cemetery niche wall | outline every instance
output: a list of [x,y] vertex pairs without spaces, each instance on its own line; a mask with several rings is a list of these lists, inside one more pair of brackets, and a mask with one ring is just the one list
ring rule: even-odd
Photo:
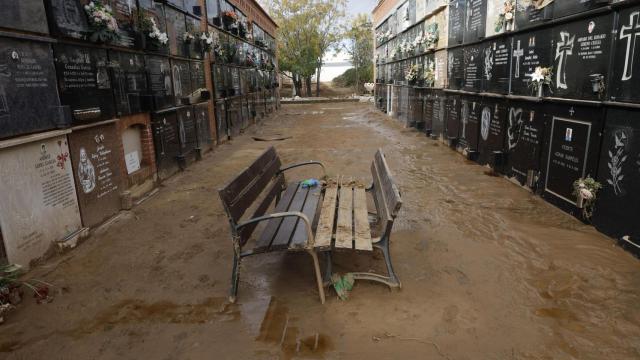
[[[276,78],[277,65],[275,33],[277,26],[257,3],[237,0],[94,0],[94,6],[102,6],[109,25],[99,26],[92,21],[90,0],[0,0],[0,170],[0,186],[4,197],[17,192],[17,177],[24,177],[25,195],[0,201],[8,206],[0,210],[1,245],[0,264],[7,260],[25,265],[44,254],[52,243],[73,244],[84,227],[96,226],[120,211],[128,192],[135,200],[154,188],[158,179],[165,179],[230,135],[227,124],[234,124],[234,136],[277,107],[279,94]],[[235,23],[224,25],[222,11],[234,12]],[[229,122],[227,109],[232,109],[236,118]],[[36,222],[38,231],[28,228]]]
[[[640,249],[640,231],[636,224],[639,200],[636,195],[640,164],[636,141],[639,123],[640,85],[640,50],[640,5],[634,1],[602,1],[462,0],[446,1],[416,0],[416,17],[405,18],[400,6],[379,6],[374,10],[376,107],[399,120],[406,120],[403,108],[409,108],[417,128],[428,136],[448,143],[468,157],[525,186],[551,203],[587,222],[593,222],[598,229],[614,237],[628,236]],[[574,194],[574,181],[588,177],[595,178],[603,187],[596,202],[593,218],[585,217],[580,201]],[[440,23],[437,42],[433,70],[420,49],[420,28],[423,35],[440,11],[449,15],[444,25]],[[418,65],[420,75],[416,81],[405,81],[413,65]],[[414,93],[418,96],[402,96]]]

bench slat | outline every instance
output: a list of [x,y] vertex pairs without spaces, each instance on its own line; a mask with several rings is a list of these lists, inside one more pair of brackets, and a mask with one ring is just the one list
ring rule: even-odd
[[229,183],[219,190],[221,198],[225,203],[230,204],[236,202],[236,198],[240,196],[247,186],[251,184],[258,175],[262,173],[265,166],[274,160],[279,159],[275,149],[272,145],[260,155],[257,159],[234,178]]
[[[277,218],[275,219],[269,220],[265,228],[262,232],[256,244],[255,251],[267,251],[284,218]],[[289,207],[298,187],[299,184],[293,183],[288,185],[276,207],[274,212],[285,212]]]
[[330,187],[325,190],[324,199],[320,213],[320,217],[315,237],[315,248],[325,249],[329,249],[331,245],[333,233],[333,227],[336,213],[337,195],[338,190],[337,187]]
[[353,249],[352,217],[353,205],[353,191],[351,187],[341,187],[339,191],[338,208],[338,214],[335,247],[338,248]]
[[[314,219],[317,212],[321,191],[321,186],[317,186],[309,189],[303,208],[302,212],[306,215],[313,226]],[[295,249],[303,249],[307,244],[307,236],[306,225],[303,220],[299,219],[296,227],[289,247]]]
[[364,188],[356,187],[354,190],[354,242],[356,250],[371,251],[373,250],[371,238],[371,233],[368,216],[366,197],[366,193]]
[[378,217],[384,222],[392,220],[389,214],[387,203],[384,192],[382,188],[379,172],[375,162],[373,162],[371,166],[371,170],[373,181],[373,195],[376,207]]
[[393,181],[391,173],[383,153],[380,149],[375,153],[374,162],[379,174],[383,192],[384,192],[390,217],[395,217],[401,206],[402,201],[397,187]]
[[[296,217],[288,217],[284,218],[270,246],[269,250],[282,250],[288,248],[293,233],[298,221],[303,221]],[[295,193],[292,201],[289,207],[286,211],[296,211],[301,212],[308,193],[309,188],[303,188],[297,184],[296,185],[297,189]]]
[[[280,175],[275,180],[273,184],[265,197],[256,209],[251,217],[252,218],[256,218],[264,215],[271,205],[271,204],[276,197],[283,189],[285,185],[284,180],[284,176]],[[251,236],[253,232],[258,225],[258,223],[255,223],[247,225],[240,230],[240,242],[241,246],[244,246]]]

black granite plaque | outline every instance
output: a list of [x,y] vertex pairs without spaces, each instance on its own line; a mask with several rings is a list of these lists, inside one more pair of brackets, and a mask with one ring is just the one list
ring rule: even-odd
[[126,47],[136,47],[140,48],[142,45],[139,40],[136,28],[137,4],[135,0],[109,0],[108,2],[112,8],[113,12],[118,24],[118,30],[119,38],[115,43],[115,45]]
[[446,111],[446,104],[447,100],[446,96],[444,92],[440,90],[435,90],[433,96],[433,104],[432,127],[432,135],[437,136],[444,136],[445,127]]
[[632,241],[640,239],[640,222],[637,217],[640,212],[640,125],[637,120],[640,116],[638,110],[624,109],[608,109],[598,173],[598,180],[603,186],[598,195],[593,220],[594,225],[601,231],[613,237],[631,236]]
[[449,6],[449,13],[448,42],[449,46],[452,46],[460,44],[463,42],[463,38],[465,26],[465,12],[466,0],[451,0]]
[[[555,5],[558,1],[548,3],[544,6],[539,0],[518,0],[516,8],[516,29],[524,29],[541,24],[552,19],[553,17],[553,10]],[[565,1],[567,0],[560,0]]]
[[211,67],[213,84],[215,93],[215,98],[217,99],[226,98],[227,90],[225,78],[225,66],[219,65],[212,65]]
[[487,8],[487,0],[466,0],[466,7],[464,23],[464,28],[463,43],[469,43],[479,40],[485,37],[485,33]]
[[89,27],[86,14],[79,0],[47,0],[49,23],[52,29],[55,34],[79,39],[83,39],[89,31]]
[[555,1],[553,11],[553,15],[554,19],[598,8],[599,7],[607,5],[608,1],[598,0],[563,0],[559,1]]
[[47,34],[49,32],[47,22],[45,8],[42,0],[0,0],[0,27]]
[[190,57],[193,59],[202,59],[203,55],[203,51],[199,37],[202,32],[200,26],[201,20],[197,18],[190,16],[186,16],[186,26],[188,32],[195,35],[196,39],[187,45],[188,55]]
[[190,69],[190,65],[189,61],[187,61],[172,59],[171,62],[171,74],[173,85],[173,89],[175,100],[175,105],[183,104],[183,98],[188,97],[192,93],[191,78]]
[[195,113],[193,111],[193,106],[186,106],[177,108],[178,128],[178,135],[180,146],[180,156],[184,157],[187,160],[195,160],[195,150],[197,146],[197,134]]
[[500,38],[483,43],[482,50],[483,55],[482,68],[482,79],[483,85],[482,87],[484,91],[502,94],[508,94],[509,90],[510,75],[511,43],[511,39],[507,38]]
[[239,136],[242,129],[241,111],[242,101],[241,96],[236,96],[226,100],[227,120],[229,131],[231,137],[235,137]]
[[225,100],[219,100],[214,103],[214,107],[216,119],[216,139],[218,143],[222,142],[228,139],[230,135],[227,119],[226,102]]
[[620,10],[619,23],[615,40],[616,43],[613,62],[613,68],[610,91],[612,100],[619,101],[640,102],[640,6]]
[[158,176],[162,181],[179,171],[178,158],[180,154],[180,136],[178,126],[177,112],[174,108],[153,114],[152,119],[152,123],[154,146],[156,154],[156,163]]
[[464,49],[460,47],[449,50],[448,55],[448,72],[448,87],[451,89],[461,89],[464,85],[465,79],[464,56]]
[[553,58],[551,52],[551,47],[552,39],[551,28],[538,31],[514,36],[511,50],[512,66],[511,93],[521,95],[536,95],[535,90],[529,86],[532,79],[532,75],[537,67],[553,67]]
[[516,178],[521,184],[525,184],[527,177],[529,171],[534,171],[537,178],[541,171],[541,154],[545,133],[545,116],[540,106],[534,103],[519,101],[510,101],[507,114],[507,132],[506,145],[508,153],[508,160],[507,175]]
[[230,84],[231,88],[229,89],[232,93],[231,96],[234,96],[241,95],[240,80],[239,69],[235,67],[229,67],[228,70],[229,70],[230,78]]
[[65,117],[59,102],[56,80],[50,44],[17,40],[6,38],[0,38],[0,138],[68,126],[70,119]]
[[464,84],[463,89],[467,91],[482,91],[483,62],[483,54],[481,45],[472,45],[463,47],[464,59]]
[[461,150],[476,151],[478,150],[479,129],[480,119],[483,107],[480,98],[471,96],[463,96],[460,113],[460,136],[457,145]]
[[446,106],[446,128],[445,139],[459,139],[460,135],[460,123],[461,101],[461,97],[457,95],[451,95],[447,97]]
[[431,134],[433,130],[434,96],[434,91],[430,89],[425,89],[423,97],[423,112],[422,110],[423,118],[422,116],[423,128],[427,134]]
[[191,61],[190,65],[190,69],[191,81],[192,90],[195,91],[199,89],[206,89],[206,84],[204,64],[200,61]]
[[206,102],[200,103],[193,106],[193,110],[195,115],[196,122],[197,142],[197,149],[203,150],[211,146],[213,141],[210,127],[209,116],[209,104]]
[[579,178],[588,176],[595,177],[598,159],[600,155],[600,130],[603,113],[602,109],[590,107],[581,107],[562,104],[546,105],[545,110],[549,117],[548,133],[545,137],[544,166],[544,197],[551,202],[575,213],[576,198],[573,194],[573,182]]
[[603,16],[593,17],[555,27],[553,31],[553,53],[554,57],[553,96],[594,100],[605,99],[606,84],[609,82],[608,69],[611,52],[611,34],[613,26],[613,13]]
[[145,60],[150,94],[153,96],[154,104],[154,109],[163,109],[172,106],[175,101],[173,94],[171,70],[169,59],[157,56],[145,56]]
[[72,112],[74,124],[78,124],[109,119],[115,115],[115,106],[112,87],[109,74],[108,61],[106,50],[61,44],[54,44],[55,61],[61,104],[69,106]]
[[109,50],[109,64],[112,71],[112,84],[114,95],[117,115],[120,116],[149,111],[151,110],[153,103],[152,98],[148,95],[149,89],[147,84],[147,80],[143,55],[139,54],[116,51]]
[[[187,33],[187,28],[184,14],[172,8],[167,7],[165,10],[167,22],[167,34],[169,38],[169,50],[171,55],[186,57],[189,57],[189,48],[196,42],[195,38],[190,40],[185,40],[185,33]],[[189,32],[189,34],[195,37],[197,35],[193,32]]]
[[[479,153],[478,162],[481,164],[489,164],[494,165],[493,161],[494,157],[494,152],[504,152],[505,142],[507,129],[506,122],[507,109],[505,103],[500,100],[488,99],[482,102],[482,109],[480,113],[480,126],[478,147]],[[495,169],[499,171],[504,170],[500,168]]]

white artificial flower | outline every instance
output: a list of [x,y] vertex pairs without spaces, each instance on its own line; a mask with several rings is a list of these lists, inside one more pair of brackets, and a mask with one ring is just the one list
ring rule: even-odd
[[589,190],[585,188],[581,188],[583,189],[580,189],[580,194],[584,200],[589,200],[593,199],[593,193]]

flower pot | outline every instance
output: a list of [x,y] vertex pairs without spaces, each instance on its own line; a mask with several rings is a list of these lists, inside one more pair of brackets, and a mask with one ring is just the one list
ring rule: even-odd
[[506,21],[505,30],[506,31],[513,31],[514,29],[514,21],[512,20],[510,21]]
[[577,208],[582,209],[584,209],[585,204],[585,200],[583,196],[580,194],[578,194],[576,204]]
[[544,88],[542,84],[540,84],[537,89],[537,96],[539,97],[543,97],[544,95]]

